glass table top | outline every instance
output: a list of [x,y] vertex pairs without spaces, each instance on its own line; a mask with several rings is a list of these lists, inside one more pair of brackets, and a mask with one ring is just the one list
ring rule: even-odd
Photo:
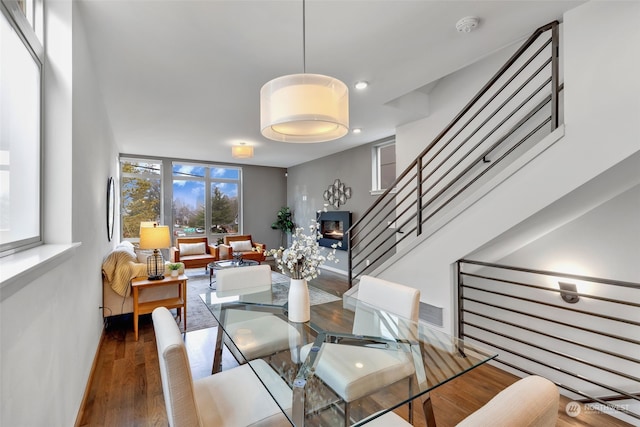
[[[214,363],[214,372],[220,369],[223,342],[240,364],[256,359],[263,359],[280,375],[292,390],[291,395],[272,395],[291,423],[296,426],[345,425],[345,417],[349,417],[349,425],[362,425],[387,412],[429,392],[439,386],[492,359],[497,355],[432,328],[424,323],[402,318],[353,298],[344,305],[342,300],[328,303],[311,305],[311,321],[304,323],[289,322],[287,318],[287,302],[267,285],[222,293],[213,291],[199,295],[220,325]],[[266,378],[261,378],[268,390],[269,384]],[[260,377],[265,373],[255,372]]]

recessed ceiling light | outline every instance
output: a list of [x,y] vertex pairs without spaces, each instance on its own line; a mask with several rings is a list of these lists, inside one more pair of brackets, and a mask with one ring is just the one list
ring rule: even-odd
[[362,131],[362,129],[360,128],[354,128],[352,131],[353,134],[360,134]]
[[364,81],[359,81],[355,83],[354,87],[359,90],[362,90],[368,87],[368,82]]

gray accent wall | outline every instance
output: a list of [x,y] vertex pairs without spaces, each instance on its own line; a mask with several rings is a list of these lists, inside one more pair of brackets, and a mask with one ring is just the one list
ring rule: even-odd
[[251,235],[256,242],[264,243],[270,248],[278,247],[282,244],[280,231],[271,229],[271,225],[277,218],[277,211],[287,203],[287,183],[286,170],[281,168],[250,166],[244,165],[243,170],[243,232]]
[[[354,148],[329,156],[288,168],[287,193],[288,204],[292,209],[296,226],[308,227],[311,220],[315,218],[317,211],[323,209],[326,202],[323,197],[324,191],[338,179],[351,189],[351,197],[337,209],[332,206],[326,206],[328,211],[352,211],[352,222],[356,222],[378,197],[370,195],[372,174],[372,158],[371,150],[375,142]],[[337,251],[337,257],[340,261],[336,264],[329,263],[325,265],[335,271],[347,274],[348,259],[346,251]]]

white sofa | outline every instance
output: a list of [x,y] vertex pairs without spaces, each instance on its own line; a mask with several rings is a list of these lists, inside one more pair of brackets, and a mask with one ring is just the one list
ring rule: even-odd
[[[133,312],[133,299],[131,289],[131,279],[138,277],[147,277],[146,259],[149,251],[136,251],[132,243],[125,240],[117,246],[105,258],[102,265],[103,287],[103,317],[125,314]],[[138,295],[141,302],[165,299],[177,296],[177,287],[168,286],[149,289],[142,289]],[[179,273],[184,274],[183,263]]]

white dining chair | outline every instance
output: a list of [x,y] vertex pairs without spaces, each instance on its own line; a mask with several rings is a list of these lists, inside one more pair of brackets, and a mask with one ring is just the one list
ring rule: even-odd
[[[239,363],[272,355],[285,350],[292,350],[292,356],[297,359],[298,348],[301,339],[299,331],[283,319],[271,313],[249,310],[227,309],[225,313],[224,326],[225,335],[224,342]],[[269,265],[255,265],[221,270],[217,272],[217,293],[224,295],[241,294],[246,291],[270,290],[272,282],[271,269]]]
[[[290,388],[266,362],[258,360],[197,380],[193,380],[186,348],[180,331],[172,314],[164,307],[159,307],[152,312],[165,405],[170,427],[182,427],[205,426],[209,427],[266,426],[290,426],[288,420],[274,399],[279,402],[287,413],[291,412],[292,393]],[[268,392],[263,382],[268,384]]]
[[[385,350],[373,347],[345,345],[337,343],[324,343],[314,373],[345,402],[345,426],[350,422],[350,406],[352,402],[378,391],[392,384],[411,377],[415,371],[413,361],[409,353]],[[370,276],[362,276],[359,283],[358,300],[380,310],[368,310],[356,303],[354,322],[352,333],[356,335],[363,335],[411,338],[411,334],[415,333],[412,327],[417,325],[419,310],[420,291],[414,288]],[[387,327],[400,328],[393,331],[382,331],[383,322],[376,318],[381,312],[398,317],[386,323]],[[308,345],[302,348],[300,357],[304,362],[312,345]],[[411,421],[412,407],[410,403],[409,412]]]

